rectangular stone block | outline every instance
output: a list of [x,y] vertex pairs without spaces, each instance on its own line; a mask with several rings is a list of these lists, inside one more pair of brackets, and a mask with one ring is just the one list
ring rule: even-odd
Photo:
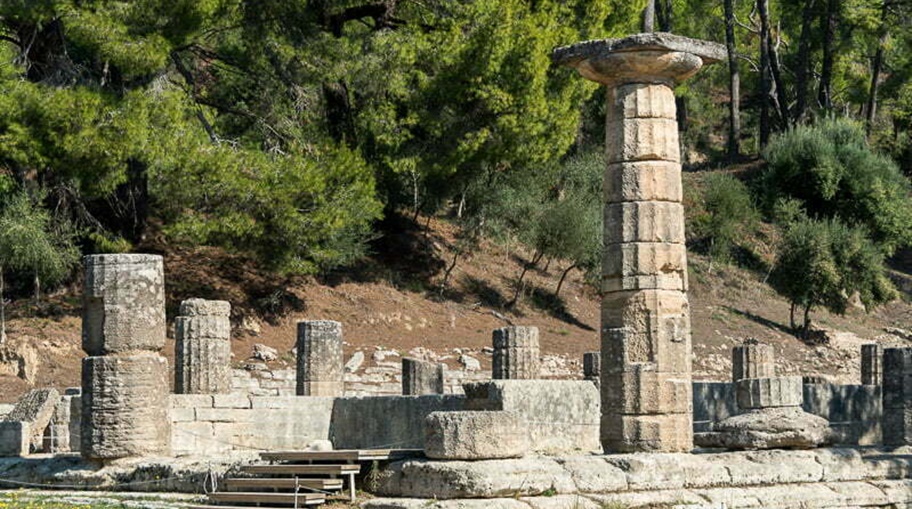
[[402,358],[402,395],[409,395],[444,394],[444,382],[445,364],[423,361],[416,359],[406,358]]
[[583,358],[583,370],[584,378],[588,380],[597,381],[599,380],[601,369],[600,370],[601,360],[601,351],[596,352],[585,352]]
[[614,203],[644,201],[680,202],[683,198],[682,185],[681,164],[667,161],[638,161],[636,162],[616,163],[607,165],[604,175],[603,195],[605,203]]
[[172,394],[170,397],[170,404],[171,408],[198,408],[196,407],[211,408],[213,405],[213,399],[211,395],[199,394]]
[[670,290],[687,291],[687,269],[686,248],[684,244],[640,243],[606,244],[603,249],[602,276],[602,292],[606,293],[633,290]]
[[259,413],[251,409],[229,408],[199,408],[195,410],[195,421],[218,422],[225,422],[236,423],[253,422],[257,420]]
[[732,381],[736,382],[741,379],[748,378],[767,378],[775,376],[775,365],[774,350],[771,345],[757,343],[755,344],[745,344],[737,346],[732,349]]
[[601,402],[603,413],[631,414],[693,413],[691,381],[674,378],[678,375],[657,372],[652,364],[637,364],[631,366],[624,373],[605,374],[602,379]]
[[344,396],[344,382],[340,381],[303,381],[298,383],[298,391],[299,395],[330,397],[340,397]]
[[530,438],[526,422],[519,416],[509,411],[451,411],[430,413],[425,419],[424,448],[425,455],[429,458],[447,460],[476,460],[513,458],[520,457],[530,451]]
[[20,421],[0,421],[0,457],[19,457],[26,456],[30,453],[31,439],[32,433],[28,423]]
[[196,413],[194,408],[173,408],[170,410],[171,422],[183,422],[194,421]]
[[608,163],[613,163],[648,160],[659,160],[680,163],[680,150],[677,120],[673,119],[661,118],[635,118],[606,123],[606,151]]
[[912,408],[884,408],[882,420],[882,440],[884,445],[889,446],[895,446],[912,445]]
[[246,409],[251,408],[251,402],[250,398],[247,394],[237,393],[232,393],[230,394],[216,394],[212,396],[214,408],[223,408]]
[[685,240],[684,215],[683,207],[680,203],[647,201],[648,202],[629,202],[606,204],[604,208],[604,245],[638,242],[683,244]]
[[603,414],[601,421],[602,445],[606,452],[690,452],[693,448],[692,416],[689,412],[685,414],[643,415]]
[[737,380],[736,385],[736,396],[739,409],[756,409],[778,407],[797,407],[803,404],[803,389],[802,378],[797,376],[790,377],[753,378]]
[[676,104],[673,90],[665,84],[637,83],[632,83],[617,87],[613,92],[609,92],[609,107],[613,110],[608,113],[619,119],[652,118],[676,119]]

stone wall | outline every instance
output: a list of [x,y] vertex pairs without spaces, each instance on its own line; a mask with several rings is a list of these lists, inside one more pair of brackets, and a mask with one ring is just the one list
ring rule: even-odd
[[[806,412],[825,418],[830,421],[830,427],[835,433],[837,443],[846,444],[871,445],[879,443],[881,435],[880,425],[882,415],[881,386],[864,385],[804,384],[802,409]],[[694,415],[694,432],[709,431],[710,425],[738,413],[734,385],[728,382],[694,382],[693,387]]]
[[[383,362],[376,366],[368,367],[357,373],[345,373],[345,396],[390,396],[401,395],[402,390],[401,363],[398,359],[394,362]],[[295,394],[295,369],[273,370],[257,370],[233,369],[231,386],[233,393],[243,393],[255,396],[289,396]],[[444,385],[444,394],[463,395],[462,383],[491,380],[491,373],[487,371],[453,370],[449,369],[445,372]]]

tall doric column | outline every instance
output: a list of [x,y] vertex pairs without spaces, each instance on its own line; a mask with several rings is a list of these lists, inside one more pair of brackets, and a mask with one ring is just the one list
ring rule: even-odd
[[554,50],[553,61],[574,68],[584,77],[607,86],[606,150],[607,164],[604,181],[604,233],[602,279],[601,381],[602,397],[601,441],[606,451],[689,451],[693,445],[692,420],[690,311],[687,296],[687,274],[679,140],[673,86],[697,73],[703,66],[725,58],[724,46],[662,33],[648,33],[625,38],[590,41]]

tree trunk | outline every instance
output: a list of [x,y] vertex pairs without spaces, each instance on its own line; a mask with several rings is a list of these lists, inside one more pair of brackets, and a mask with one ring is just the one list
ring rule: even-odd
[[446,268],[444,276],[440,286],[441,295],[446,288],[450,277],[452,272],[456,266],[459,254],[458,249],[454,253],[453,258],[449,266]]
[[647,0],[646,6],[643,12],[643,32],[645,33],[654,32],[655,23],[656,0]]
[[869,135],[876,115],[877,103],[877,95],[879,86],[880,76],[883,67],[884,53],[889,35],[889,31],[887,21],[889,0],[884,0],[882,6],[881,17],[881,25],[879,30],[878,45],[875,54],[872,69],[870,86],[866,110],[866,131]]
[[658,3],[656,7],[656,16],[660,31],[671,33],[673,30],[673,9],[672,0],[657,0]]
[[793,302],[790,303],[790,327],[793,331],[796,329],[797,325],[795,321],[795,312],[797,307],[797,303],[793,301]]
[[566,277],[571,270],[577,267],[576,263],[572,264],[563,271],[555,291],[555,297],[558,297]]
[[781,74],[781,69],[777,46],[770,40],[768,44],[770,56],[770,69],[775,91],[774,99],[778,109],[778,115],[780,118],[780,130],[784,130],[788,128],[790,120],[786,91]]
[[34,276],[34,303],[36,307],[40,301],[41,287],[41,283],[39,275],[36,269]]
[[5,344],[7,337],[6,333],[5,312],[4,281],[3,272],[3,268],[4,267],[0,266],[0,344]]
[[770,139],[771,131],[769,105],[771,100],[772,86],[770,58],[770,36],[768,0],[757,0],[757,8],[759,12],[761,22],[760,35],[760,135],[760,144],[761,148],[765,147]]
[[807,118],[809,83],[812,70],[811,47],[813,27],[814,11],[817,0],[805,0],[802,18],[802,26],[800,35],[795,82],[796,82],[796,104],[793,118],[796,123],[803,123]]
[[810,322],[809,313],[811,308],[811,304],[805,304],[804,315],[803,338],[807,339],[809,337],[810,329]]
[[835,56],[835,35],[838,23],[839,0],[827,0],[827,5],[821,21],[823,32],[822,63],[821,74],[818,95],[818,102],[821,108],[828,110],[832,109],[832,79]]
[[533,255],[533,259],[530,262],[523,264],[523,268],[516,284],[515,292],[508,306],[509,307],[514,307],[519,301],[519,299],[524,290],[524,277],[529,269],[537,265],[543,256],[545,254],[540,252]]
[[734,0],[725,0],[726,47],[727,47],[729,70],[729,85],[730,91],[728,155],[732,158],[737,158],[740,154],[740,79],[734,30],[735,23],[734,12]]

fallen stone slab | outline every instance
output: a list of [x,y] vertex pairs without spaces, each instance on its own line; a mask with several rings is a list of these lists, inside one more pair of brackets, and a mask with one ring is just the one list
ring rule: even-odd
[[500,411],[456,411],[454,412],[434,412],[428,415],[425,421],[425,454],[428,458],[451,460],[478,460],[512,458],[521,457],[530,450],[529,433],[524,420],[512,412]]
[[778,407],[752,410],[726,419],[713,426],[713,431],[695,434],[695,444],[702,447],[742,450],[772,449],[777,448],[806,449],[818,447],[833,440],[827,419],[804,412],[800,407]]
[[52,421],[55,411],[60,400],[60,396],[57,390],[53,388],[31,390],[19,400],[11,412],[4,417],[4,421],[11,422],[26,422],[30,431],[29,443],[31,452],[40,451],[42,446],[44,431]]

